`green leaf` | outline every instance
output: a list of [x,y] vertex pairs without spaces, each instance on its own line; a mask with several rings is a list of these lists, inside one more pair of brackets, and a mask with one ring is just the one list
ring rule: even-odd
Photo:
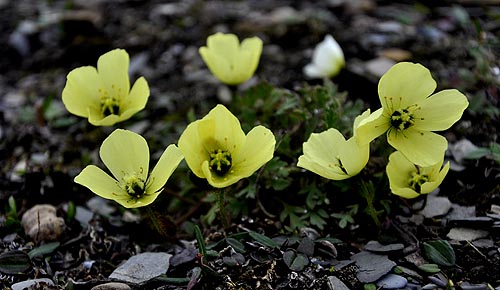
[[194,226],[195,234],[195,238],[196,238],[199,250],[199,252],[203,255],[201,256],[206,256],[207,253],[204,239],[200,229],[197,224]]
[[230,237],[229,236],[226,240],[227,244],[231,246],[234,250],[240,253],[245,253],[246,251],[246,249],[243,243],[240,242],[240,241]]
[[295,271],[301,271],[309,264],[309,260],[306,255],[305,255],[301,253],[297,253],[293,250],[289,250],[283,253],[283,260],[290,270]]
[[18,250],[6,252],[0,255],[0,272],[9,275],[17,274],[27,271],[31,266],[31,260],[29,256],[25,252]]
[[437,265],[449,267],[454,265],[456,260],[455,253],[452,247],[447,241],[443,240],[433,240],[435,241],[424,242],[423,244],[425,256],[431,261]]
[[266,236],[256,232],[250,231],[249,233],[250,237],[254,239],[255,241],[259,242],[264,245],[270,248],[278,248],[279,246],[275,241],[270,238]]
[[59,242],[53,242],[51,243],[45,244],[31,250],[28,254],[28,256],[32,259],[36,257],[40,257],[51,254],[60,244]]
[[424,272],[431,273],[437,273],[441,271],[438,265],[436,264],[423,264],[417,267]]

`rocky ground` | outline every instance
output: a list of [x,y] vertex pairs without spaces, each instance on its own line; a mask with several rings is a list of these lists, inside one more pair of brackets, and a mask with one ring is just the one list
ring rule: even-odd
[[[294,1],[144,1],[130,0],[16,1],[0,0],[0,137],[0,223],[0,283],[4,289],[200,289],[500,289],[500,149],[498,144],[500,64],[500,3],[494,0],[401,2],[364,0]],[[98,149],[104,138],[115,129],[94,127],[85,120],[68,114],[60,99],[68,71],[82,65],[95,65],[98,56],[114,48],[125,48],[131,56],[130,73],[133,79],[144,75],[152,91],[146,109],[119,126],[142,134],[148,141],[154,160],[168,144],[175,143],[189,122],[205,115],[216,103],[224,103],[244,121],[284,126],[273,130],[292,149],[295,142],[287,140],[302,124],[281,124],[300,109],[306,92],[323,81],[305,79],[302,69],[310,60],[313,47],[328,34],[334,35],[344,51],[347,67],[327,85],[335,84],[335,94],[347,100],[345,109],[378,108],[377,83],[381,75],[397,61],[419,62],[430,69],[440,89],[455,88],[466,94],[471,104],[460,121],[444,133],[450,144],[446,159],[453,165],[439,191],[415,200],[402,200],[385,193],[377,206],[384,208],[379,229],[363,212],[362,201],[357,195],[346,195],[334,182],[318,181],[318,187],[328,193],[331,204],[324,204],[325,224],[300,211],[281,218],[288,208],[277,200],[290,200],[294,210],[301,207],[301,185],[294,183],[303,172],[295,171],[296,159],[283,149],[271,167],[276,170],[275,176],[259,175],[257,191],[249,198],[248,183],[240,184],[230,206],[242,202],[229,227],[224,230],[215,217],[206,188],[193,186],[187,177],[188,167],[182,164],[149,214],[163,225],[161,233],[152,229],[145,211],[126,210],[115,203],[98,198],[72,181],[85,165],[99,162]],[[254,79],[233,90],[219,83],[209,72],[197,51],[215,31],[235,33],[242,38],[257,35],[264,41],[264,50]],[[251,97],[263,92],[276,92],[283,112],[263,109],[258,116],[248,114]],[[37,233],[42,227],[46,218],[49,235]],[[29,211],[42,204],[43,215]],[[201,233],[196,240],[194,224],[200,225]],[[353,204],[360,204],[359,210],[348,212]],[[276,176],[275,184],[264,183]],[[374,159],[374,169],[382,159]]]

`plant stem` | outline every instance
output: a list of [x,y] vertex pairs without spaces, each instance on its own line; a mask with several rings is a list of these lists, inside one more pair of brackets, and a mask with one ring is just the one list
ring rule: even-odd
[[227,229],[229,226],[228,220],[225,207],[225,200],[224,193],[225,195],[224,189],[221,189],[217,191],[217,197],[219,208],[219,213],[222,224],[224,229]]
[[146,206],[146,210],[148,217],[150,220],[153,227],[156,232],[163,236],[166,236],[166,234],[163,227],[162,227],[161,223],[157,218],[157,217],[156,213],[152,210],[150,206]]
[[360,193],[362,197],[366,200],[367,204],[365,211],[368,213],[378,228],[379,226],[380,228],[380,221],[378,217],[378,213],[374,206],[375,194],[375,192],[373,186],[370,181],[369,183],[368,183],[359,178],[360,189]]

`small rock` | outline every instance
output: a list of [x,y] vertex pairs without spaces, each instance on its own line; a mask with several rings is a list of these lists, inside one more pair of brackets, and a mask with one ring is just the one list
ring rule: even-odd
[[477,229],[479,228],[483,228],[483,229],[491,227],[494,223],[493,219],[489,217],[484,216],[482,217],[478,217],[464,218],[458,219],[460,218],[454,219],[449,221],[449,226],[452,227],[465,227]]
[[363,283],[369,283],[373,282],[377,280],[384,275],[391,271],[391,269],[397,264],[386,257],[388,256],[375,254],[365,251],[363,251],[352,256],[351,255],[351,259],[354,260],[359,268],[357,275],[358,280]]
[[341,280],[334,276],[330,276],[329,275],[327,284],[330,290],[349,290],[349,289]]
[[110,215],[116,211],[116,207],[111,206],[109,201],[105,199],[98,196],[95,196],[88,200],[86,204],[89,209],[94,212],[98,214],[103,216],[107,216]]
[[448,238],[451,239],[458,241],[471,241],[487,237],[489,233],[487,231],[474,229],[464,228],[452,228],[448,234],[447,235]]
[[406,278],[395,274],[388,274],[379,280],[376,284],[379,288],[380,287],[384,289],[395,289],[404,288],[408,282]]
[[374,59],[370,60],[365,63],[365,68],[368,73],[378,78],[379,78],[389,70],[396,62],[390,59],[383,57],[379,57]]
[[483,249],[493,248],[494,246],[494,241],[490,239],[479,239],[472,242],[472,243],[475,247]]
[[412,57],[412,53],[406,50],[401,49],[397,48],[388,48],[383,50],[378,53],[379,56],[387,58],[393,60],[397,62],[406,61],[410,60]]
[[453,158],[459,163],[461,163],[465,157],[471,153],[472,152],[478,150],[478,147],[471,142],[470,140],[466,139],[462,139],[449,146],[449,149],[452,154]]
[[146,252],[131,257],[127,261],[112,272],[109,278],[131,283],[139,284],[152,279],[160,275],[165,274],[169,267],[170,259],[173,255],[162,252],[156,253]]
[[26,211],[22,217],[21,224],[26,234],[36,241],[50,241],[57,240],[63,232],[65,227],[64,219],[56,216],[56,209],[54,206],[47,204],[40,204],[42,205],[37,205]]
[[33,289],[45,289],[47,285],[48,286],[54,286],[54,285],[53,281],[47,278],[39,278],[41,279],[36,279],[28,280],[16,283],[11,286],[11,289],[14,290]]
[[456,204],[452,204],[452,208],[451,212],[445,217],[449,220],[460,219],[467,218],[471,218],[476,216],[476,210],[475,206],[463,206]]
[[445,215],[450,210],[452,205],[450,201],[447,197],[440,197],[432,195],[428,195],[426,205],[425,207],[422,211],[418,212],[424,216],[424,217],[428,218],[432,218]]
[[368,251],[379,253],[391,252],[398,251],[402,250],[404,247],[404,245],[400,243],[385,245],[383,245],[377,241],[370,241],[365,245],[364,249]]
[[127,284],[115,282],[109,282],[111,283],[107,283],[95,286],[90,289],[92,290],[130,290],[131,288]]

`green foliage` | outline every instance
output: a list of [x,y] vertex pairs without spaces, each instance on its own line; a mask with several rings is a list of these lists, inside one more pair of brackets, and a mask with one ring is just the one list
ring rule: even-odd
[[424,242],[423,245],[425,256],[431,261],[438,265],[443,266],[449,267],[454,265],[456,260],[455,253],[451,245],[447,241],[443,240],[433,240],[435,241]]
[[[285,89],[275,87],[267,83],[262,83],[255,86],[235,97],[230,109],[240,120],[244,131],[248,132],[253,126],[261,124],[273,130],[277,140],[275,155],[256,176],[248,178],[246,186],[241,187],[234,195],[238,198],[252,199],[259,198],[259,191],[265,191],[266,195],[282,206],[279,212],[279,220],[284,223],[286,231],[293,231],[304,226],[313,226],[319,229],[323,229],[327,223],[330,216],[327,209],[330,205],[329,194],[325,189],[326,181],[320,177],[307,174],[296,166],[298,156],[302,155],[302,145],[313,132],[321,132],[333,127],[338,129],[347,136],[352,134],[352,123],[354,119],[363,110],[363,104],[361,100],[354,101],[348,100],[346,93],[338,92],[336,85],[327,79],[323,85],[310,86],[306,84],[296,92]],[[228,198],[228,208],[236,201]],[[240,204],[245,208],[245,202]]]

